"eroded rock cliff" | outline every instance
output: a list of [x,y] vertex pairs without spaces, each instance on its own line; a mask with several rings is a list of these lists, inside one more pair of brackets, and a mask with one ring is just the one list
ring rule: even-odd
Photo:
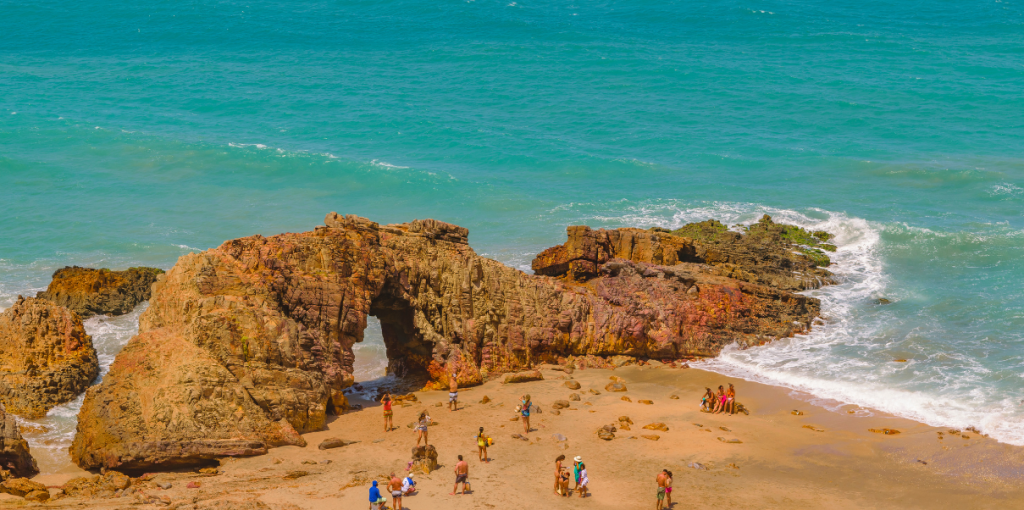
[[0,479],[24,477],[31,477],[39,472],[35,461],[31,456],[28,443],[21,435],[15,417],[6,413],[1,403],[0,406]]
[[96,269],[73,266],[63,268],[55,272],[47,290],[37,294],[37,298],[47,299],[59,305],[64,306],[84,317],[95,315],[121,315],[131,312],[136,305],[149,299],[152,285],[163,270],[154,268],[139,267],[121,271],[112,271],[108,269]]
[[54,406],[70,401],[85,390],[98,374],[99,365],[91,337],[86,333],[81,320],[74,312],[45,300],[19,297],[18,301],[0,315],[0,400],[10,413],[33,418],[43,416]]
[[[539,256],[540,275],[530,275],[478,255],[469,246],[467,229],[433,220],[381,226],[367,219],[331,213],[314,232],[238,239],[203,253],[186,255],[154,285],[154,295],[140,321],[140,332],[118,357],[102,384],[89,390],[81,412],[71,457],[82,467],[132,469],[200,464],[220,456],[258,454],[275,445],[302,443],[297,433],[322,429],[326,414],[344,410],[347,403],[341,391],[352,383],[353,344],[362,340],[368,314],[380,319],[391,371],[443,380],[453,375],[464,385],[476,384],[492,373],[514,371],[569,355],[624,355],[657,358],[713,355],[732,340],[748,345],[806,330],[819,311],[818,301],[763,282],[761,277],[731,278],[712,265],[694,260],[710,248],[689,238],[629,229],[601,231],[570,227],[570,242]],[[752,275],[770,272],[744,267]]]

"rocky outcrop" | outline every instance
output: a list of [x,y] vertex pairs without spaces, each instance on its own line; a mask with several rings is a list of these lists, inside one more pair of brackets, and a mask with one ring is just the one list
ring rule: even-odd
[[63,268],[55,272],[47,290],[37,294],[37,298],[47,299],[59,305],[64,306],[84,317],[95,315],[121,315],[131,312],[136,305],[149,299],[152,285],[164,271],[160,269],[143,267],[130,268],[124,271],[112,271],[108,269],[96,269],[73,266]]
[[6,413],[0,404],[0,479],[5,479],[9,477],[31,477],[39,472],[35,461],[31,455],[28,443],[21,435],[15,417]]
[[[772,271],[745,267],[753,277],[730,278],[714,266],[685,257],[691,247],[695,258],[711,249],[690,238],[626,229],[606,232],[570,227],[570,243],[542,254],[541,275],[529,275],[476,254],[468,244],[468,230],[432,219],[382,226],[365,218],[330,214],[314,232],[236,239],[206,252],[186,255],[154,285],[149,307],[140,317],[140,333],[122,350],[102,384],[88,390],[80,415],[71,457],[83,468],[145,469],[202,464],[220,456],[259,454],[276,445],[300,443],[299,433],[322,429],[327,413],[339,413],[348,406],[342,390],[353,383],[353,344],[362,340],[368,314],[380,320],[391,372],[437,380],[454,376],[462,386],[477,384],[493,374],[523,370],[568,356],[592,357],[621,355],[657,359],[715,355],[728,342],[750,345],[806,330],[820,309],[817,300],[761,283]],[[738,254],[718,266],[743,262]]]
[[86,334],[81,319],[74,312],[45,300],[20,297],[14,305],[0,314],[0,400],[10,413],[33,418],[42,417],[54,406],[70,401],[83,392],[100,372],[97,357],[90,335]]

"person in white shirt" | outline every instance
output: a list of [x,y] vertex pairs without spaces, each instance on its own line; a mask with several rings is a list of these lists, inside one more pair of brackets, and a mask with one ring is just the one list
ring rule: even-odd
[[409,473],[406,478],[403,479],[402,484],[402,491],[403,495],[408,495],[415,491],[415,483],[413,479],[413,473]]

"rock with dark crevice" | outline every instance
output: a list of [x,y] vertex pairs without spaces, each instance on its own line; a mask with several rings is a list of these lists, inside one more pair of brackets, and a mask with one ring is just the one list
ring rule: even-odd
[[58,305],[66,307],[84,317],[95,315],[122,315],[130,312],[140,303],[149,299],[151,294],[151,286],[164,271],[156,268],[136,267],[121,271],[117,271],[69,266],[56,271],[46,291],[39,292],[36,297],[49,300]]

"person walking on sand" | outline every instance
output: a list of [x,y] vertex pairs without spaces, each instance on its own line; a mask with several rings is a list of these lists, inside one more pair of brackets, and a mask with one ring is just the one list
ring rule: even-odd
[[524,425],[524,431],[527,435],[530,431],[530,425],[529,421],[530,415],[530,409],[532,405],[531,399],[529,394],[525,394],[522,398],[522,402],[520,408],[521,418]]
[[462,494],[465,495],[466,488],[468,481],[468,463],[465,462],[462,455],[458,455],[458,462],[455,467],[455,473],[456,477],[453,492],[449,495],[456,495],[459,483],[462,483]]
[[555,481],[554,488],[556,494],[561,494],[561,486],[563,471],[562,461],[566,460],[565,459],[565,455],[559,455],[556,459],[556,464]]
[[390,475],[390,480],[388,486],[393,499],[393,510],[402,510],[402,482],[393,471]]
[[389,392],[385,392],[381,398],[381,402],[383,406],[383,410],[385,425],[385,432],[390,432],[393,428],[393,413],[392,406],[393,402]]
[[457,375],[453,372],[449,377],[449,411],[456,411],[458,407],[457,403],[458,393]]
[[429,446],[428,435],[428,430],[431,419],[427,414],[425,410],[418,416],[417,424],[415,429],[418,435],[417,440],[417,445],[418,447],[421,439],[422,439],[425,446]]
[[666,488],[666,480],[668,477],[667,470],[664,470],[658,474],[656,478],[657,486],[657,497],[656,510],[661,510],[664,506],[664,502],[667,493]]
[[583,498],[587,497],[589,481],[588,475],[585,464],[581,462],[579,466],[579,474],[580,478],[578,492],[578,497]]
[[484,428],[480,427],[476,439],[478,447],[479,460],[489,464],[489,459],[487,453],[488,439],[484,433]]

